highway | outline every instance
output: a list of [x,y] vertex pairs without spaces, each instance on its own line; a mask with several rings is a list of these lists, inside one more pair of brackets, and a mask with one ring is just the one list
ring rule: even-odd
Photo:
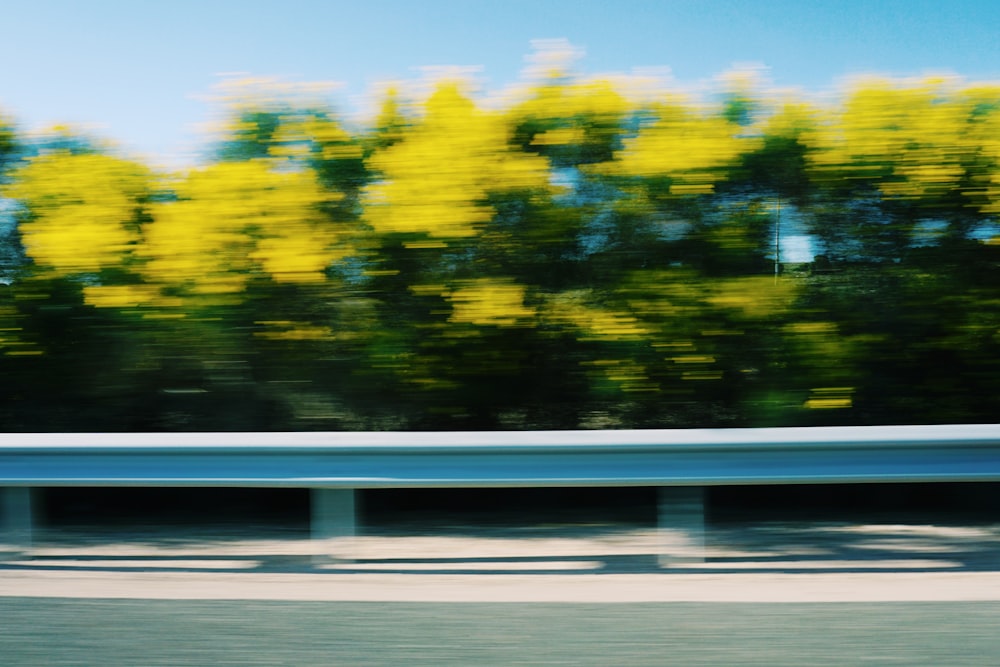
[[976,666],[1000,664],[1000,602],[734,603],[531,603],[293,602],[287,601],[22,598],[0,598],[0,647],[3,664],[12,667],[47,665],[142,665],[146,666],[211,665],[630,665],[881,665]]
[[759,523],[713,527],[706,562],[657,565],[655,534],[645,527],[559,526],[516,529],[395,530],[356,539],[353,562],[316,563],[310,555],[310,539],[231,533],[207,526],[178,538],[177,528],[42,534],[32,553],[0,562],[0,663],[6,667],[46,665],[103,666],[268,665],[976,665],[1000,664],[1000,529],[997,525],[863,524],[821,522]]

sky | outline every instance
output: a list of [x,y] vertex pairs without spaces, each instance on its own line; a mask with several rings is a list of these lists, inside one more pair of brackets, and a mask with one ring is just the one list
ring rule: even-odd
[[648,70],[668,73],[676,85],[697,87],[736,66],[755,65],[776,85],[816,92],[833,88],[843,77],[865,73],[911,76],[946,71],[974,80],[1000,80],[1000,3],[993,0],[757,0],[350,0],[174,0],[167,2],[132,0],[6,0],[0,7],[0,112],[12,117],[22,130],[35,130],[57,123],[83,126],[118,143],[126,153],[160,165],[188,164],[205,141],[204,127],[220,109],[210,100],[219,83],[234,72],[295,82],[337,82],[329,100],[345,115],[357,114],[368,91],[381,82],[420,80],[424,67],[449,66],[476,68],[477,82],[493,91],[517,81],[535,40],[564,40],[582,54],[575,66],[583,74]]

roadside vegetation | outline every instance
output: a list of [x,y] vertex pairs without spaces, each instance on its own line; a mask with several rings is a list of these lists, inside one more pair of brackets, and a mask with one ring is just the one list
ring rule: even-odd
[[388,89],[367,126],[345,122],[333,108],[295,94],[246,93],[228,100],[223,134],[202,165],[166,174],[66,127],[30,137],[11,118],[0,118],[0,429],[5,431],[582,429],[995,422],[1000,380],[1000,87],[949,80],[862,80],[828,103],[758,90],[750,80],[731,79],[706,99],[640,89],[625,77],[586,78],[553,68],[503,98],[486,101],[462,80],[442,79],[424,96]]

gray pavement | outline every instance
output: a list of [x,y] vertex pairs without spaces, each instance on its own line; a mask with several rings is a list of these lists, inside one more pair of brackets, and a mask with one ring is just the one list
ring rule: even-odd
[[341,665],[702,665],[794,666],[829,665],[981,666],[1000,664],[1000,636],[997,632],[1000,602],[775,604],[757,603],[634,603],[622,604],[536,603],[386,603],[217,600],[143,600],[0,598],[0,658],[6,667],[69,666],[294,665],[299,667]]
[[237,525],[80,527],[39,532],[31,552],[0,559],[0,665],[15,667],[34,665],[470,665],[1000,665],[1000,524],[911,523],[761,522],[709,527],[706,562],[659,562],[663,536],[647,526],[559,524],[515,528],[450,525],[370,526],[364,536],[336,546],[350,560],[317,559],[316,546],[299,528]]
[[[98,527],[42,531],[30,552],[0,559],[0,597],[26,597],[421,602],[749,602],[1000,601],[1000,524],[961,525],[812,522],[747,522],[708,530],[705,561],[663,560],[664,535],[648,526],[557,524],[526,527],[417,526],[370,528],[364,536],[326,545],[277,526],[154,526]],[[317,553],[317,548],[330,548],[343,557],[336,561]]]

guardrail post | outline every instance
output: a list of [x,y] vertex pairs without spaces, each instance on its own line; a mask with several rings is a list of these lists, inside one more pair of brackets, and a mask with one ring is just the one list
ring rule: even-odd
[[0,498],[2,498],[2,514],[0,514],[0,552],[19,554],[27,551],[31,548],[33,523],[31,498],[32,494],[32,489],[28,487],[6,487],[0,489]]
[[703,562],[705,557],[705,508],[703,487],[663,487],[659,488],[658,507],[658,528],[661,535],[661,552],[659,556],[659,564],[664,567],[686,563]]
[[315,565],[336,561],[344,562],[352,559],[351,546],[357,533],[356,520],[355,490],[339,488],[312,488],[311,493],[312,514],[311,519],[311,535],[314,543],[313,558]]

